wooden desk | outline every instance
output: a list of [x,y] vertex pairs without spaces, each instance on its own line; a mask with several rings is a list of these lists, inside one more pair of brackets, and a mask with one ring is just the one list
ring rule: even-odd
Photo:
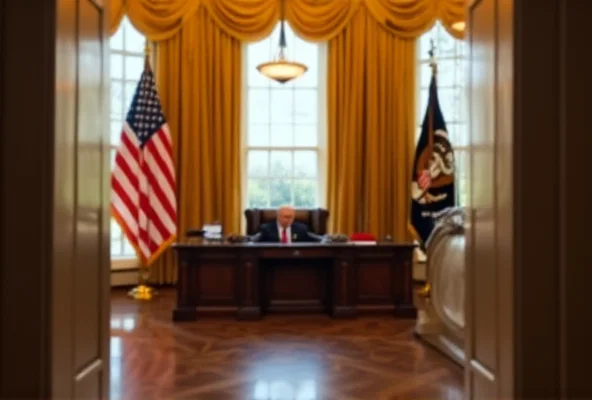
[[174,245],[178,258],[177,306],[173,313],[173,321],[196,320],[198,315],[217,314],[233,314],[239,319],[258,319],[264,314],[272,312],[325,312],[337,318],[351,318],[362,312],[374,313],[378,312],[389,313],[397,317],[416,318],[416,311],[412,302],[412,244],[387,244],[367,245],[302,243],[294,244],[258,243],[224,244],[196,244],[180,243]]

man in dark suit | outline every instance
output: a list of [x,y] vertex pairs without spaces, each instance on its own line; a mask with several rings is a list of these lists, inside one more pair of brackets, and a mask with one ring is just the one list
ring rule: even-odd
[[288,244],[298,242],[320,242],[322,238],[319,236],[309,232],[308,226],[299,222],[294,222],[295,216],[295,211],[293,207],[289,206],[283,206],[278,209],[276,221],[261,225],[258,233],[254,236],[254,240],[260,242],[278,242]]

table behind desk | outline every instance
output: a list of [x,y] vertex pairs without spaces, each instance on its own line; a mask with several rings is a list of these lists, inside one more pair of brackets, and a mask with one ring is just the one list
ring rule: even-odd
[[173,313],[173,321],[196,320],[199,314],[233,314],[240,319],[258,319],[263,314],[271,312],[302,312],[319,311],[326,312],[337,318],[351,318],[362,312],[387,312],[399,317],[415,318],[417,312],[412,303],[412,260],[413,244],[385,244],[369,245],[304,243],[284,244],[275,243],[203,244],[178,243],[174,245],[178,261],[177,306]]

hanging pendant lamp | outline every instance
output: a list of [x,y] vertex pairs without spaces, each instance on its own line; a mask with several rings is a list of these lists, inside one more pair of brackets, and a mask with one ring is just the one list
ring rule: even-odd
[[464,21],[458,21],[454,23],[453,23],[451,27],[455,30],[461,32],[462,32],[465,30],[466,24]]
[[282,84],[299,77],[305,73],[308,69],[307,65],[297,62],[286,60],[285,50],[287,46],[286,42],[285,31],[284,4],[282,0],[282,4],[280,28],[279,49],[275,60],[262,63],[257,66],[257,69],[261,74]]

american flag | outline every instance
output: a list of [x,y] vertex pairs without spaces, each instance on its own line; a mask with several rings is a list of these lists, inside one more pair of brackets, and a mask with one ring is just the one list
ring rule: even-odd
[[147,63],[137,87],[132,102],[122,129],[120,144],[117,150],[111,177],[111,207],[112,215],[119,224],[144,265],[150,265],[176,238],[177,207],[175,174],[173,163],[171,138],[169,128],[162,110],[152,71]]

